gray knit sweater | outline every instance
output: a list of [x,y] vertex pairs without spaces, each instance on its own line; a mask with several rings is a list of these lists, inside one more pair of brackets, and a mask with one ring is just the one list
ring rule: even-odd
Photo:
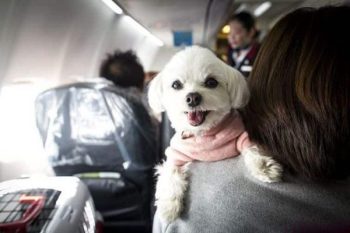
[[162,221],[156,213],[153,228],[153,233],[173,233],[177,232],[184,233],[217,233],[240,232],[249,233],[266,232],[270,233],[275,232],[320,232],[328,227],[331,232],[337,232],[340,227],[350,224],[350,181],[343,181],[330,184],[313,184],[290,177],[285,175],[283,183],[268,184],[257,181],[250,175],[245,167],[242,156],[218,162],[207,163],[196,162],[191,165],[190,186],[186,200],[186,207],[180,218],[169,224]]

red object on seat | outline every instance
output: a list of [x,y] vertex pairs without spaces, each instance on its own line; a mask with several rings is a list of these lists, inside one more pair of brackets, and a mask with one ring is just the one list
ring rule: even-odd
[[39,215],[45,204],[45,197],[43,196],[28,196],[24,194],[22,195],[21,195],[19,199],[19,203],[23,204],[27,204],[29,205],[25,211],[20,219],[15,221],[6,223],[2,223],[0,224],[0,228],[1,232],[5,232],[9,233],[13,232],[20,233],[26,233],[27,231],[28,224],[30,223]]

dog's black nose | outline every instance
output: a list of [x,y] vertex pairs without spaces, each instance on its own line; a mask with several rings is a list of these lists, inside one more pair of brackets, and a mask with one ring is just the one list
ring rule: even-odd
[[188,105],[188,106],[193,107],[197,106],[201,103],[202,97],[199,93],[195,92],[193,93],[189,93],[186,97],[186,101]]

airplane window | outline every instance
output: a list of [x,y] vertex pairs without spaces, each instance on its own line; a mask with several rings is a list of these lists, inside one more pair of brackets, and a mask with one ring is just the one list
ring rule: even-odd
[[33,82],[24,81],[5,85],[1,90],[0,95],[0,107],[1,111],[0,118],[0,141],[2,142],[0,148],[0,157],[1,171],[2,175],[1,179],[12,178],[31,173],[46,173],[48,168],[43,152],[42,144],[35,124],[34,101],[38,93],[42,91],[46,84],[33,83]]

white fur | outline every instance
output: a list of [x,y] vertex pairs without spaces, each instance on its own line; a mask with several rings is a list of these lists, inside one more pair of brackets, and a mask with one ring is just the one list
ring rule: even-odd
[[283,170],[282,166],[270,157],[262,154],[259,150],[257,146],[251,146],[253,147],[245,148],[241,153],[241,155],[245,157],[244,158],[245,164],[252,175],[257,179],[263,182],[270,183],[277,182],[281,181],[281,177]]
[[[249,99],[249,91],[245,79],[238,71],[227,65],[215,56],[212,52],[207,49],[196,46],[194,46],[177,53],[151,83],[149,91],[149,100],[151,108],[157,113],[167,111],[171,123],[177,132],[186,131],[197,135],[215,126],[233,109],[244,107]],[[179,216],[183,207],[183,199],[188,186],[188,165],[181,167],[177,167],[169,162],[166,162],[158,167],[158,178],[156,194],[156,204],[161,217],[167,221],[173,221]],[[247,167],[254,177],[264,182],[275,182],[280,180],[282,171],[282,167],[271,158],[267,156],[261,156],[256,148],[250,148],[243,151]],[[197,126],[193,126],[189,123],[185,112],[193,110],[186,104],[186,95],[192,92],[198,92],[202,97],[202,103],[194,109],[204,111],[210,111],[201,125]],[[219,84],[216,88],[207,88],[203,84],[208,76],[215,78]],[[171,87],[175,80],[179,80],[183,85],[182,90],[176,90]]]
[[[211,128],[221,121],[225,115],[231,111],[231,108],[239,108],[244,106],[247,102],[249,98],[249,93],[248,88],[243,76],[239,72],[227,65],[215,56],[211,51],[197,46],[193,46],[182,51],[176,54],[160,73],[152,80],[149,91],[149,102],[152,109],[157,113],[167,111],[168,115],[173,127],[178,131],[187,131],[197,133]],[[197,92],[201,94],[203,98],[203,103],[195,109],[200,110],[212,110],[213,112],[208,115],[204,123],[199,127],[195,127],[188,124],[186,116],[184,112],[190,110],[185,100],[186,95],[191,92]],[[203,81],[209,76],[214,76],[220,83],[218,87],[214,89],[209,89],[203,86]],[[170,86],[176,80],[183,82],[184,88],[180,90],[175,90]]]
[[184,196],[188,186],[188,182],[187,180],[188,174],[187,170],[188,170],[189,163],[183,166],[179,167],[168,161],[165,161],[162,165],[158,165],[157,168],[158,182],[157,180],[155,199],[156,197],[156,203],[155,203],[158,208],[159,214],[167,221],[173,221],[178,217],[182,210],[183,206],[183,202]]

